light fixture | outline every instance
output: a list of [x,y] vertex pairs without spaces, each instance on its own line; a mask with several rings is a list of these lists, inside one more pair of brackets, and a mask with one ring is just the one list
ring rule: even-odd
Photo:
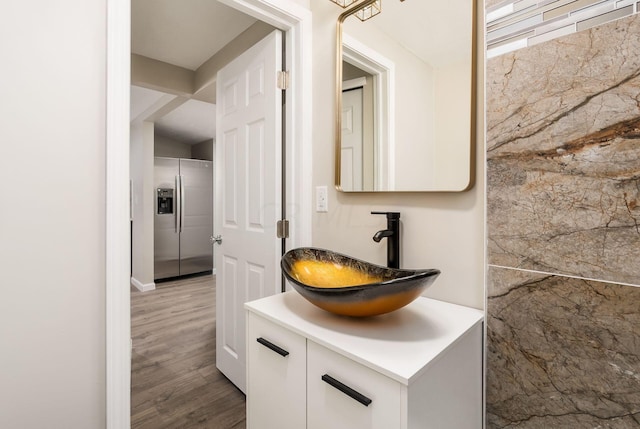
[[364,7],[355,14],[357,18],[358,18],[362,21],[366,21],[368,19],[373,17],[381,12],[381,0],[376,0],[373,4]]
[[[361,21],[365,21],[381,12],[381,0],[377,0],[369,5],[363,7],[355,13],[355,16],[359,18]],[[335,3],[344,8],[345,8],[357,2],[359,0],[329,0]]]
[[358,0],[330,0],[333,2],[344,8],[348,7],[349,6]]

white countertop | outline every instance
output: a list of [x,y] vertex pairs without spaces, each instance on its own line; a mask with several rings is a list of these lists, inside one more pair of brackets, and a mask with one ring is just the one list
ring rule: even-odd
[[334,315],[311,304],[295,291],[290,291],[244,304],[246,309],[332,350],[342,354],[395,380],[408,385],[415,379],[446,350],[473,327],[483,321],[484,315],[480,310],[421,297],[403,308],[389,314],[368,318],[353,318]]

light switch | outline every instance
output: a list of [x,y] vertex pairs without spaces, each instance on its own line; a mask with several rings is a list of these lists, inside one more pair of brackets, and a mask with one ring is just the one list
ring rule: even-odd
[[316,212],[328,212],[328,191],[327,186],[316,186]]

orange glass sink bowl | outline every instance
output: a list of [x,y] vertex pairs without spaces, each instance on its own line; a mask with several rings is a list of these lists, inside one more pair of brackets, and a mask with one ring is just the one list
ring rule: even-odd
[[374,316],[391,312],[408,304],[420,296],[423,291],[432,284],[440,273],[438,269],[411,270],[387,268],[324,249],[306,247],[289,250],[282,258],[281,265],[284,275],[291,283],[296,291],[313,304],[325,310],[335,314],[358,317]]

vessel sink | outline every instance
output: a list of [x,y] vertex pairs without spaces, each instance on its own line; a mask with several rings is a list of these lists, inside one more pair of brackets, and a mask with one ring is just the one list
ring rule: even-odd
[[374,316],[391,312],[408,304],[420,296],[423,291],[432,284],[440,273],[437,269],[410,270],[389,268],[373,264],[325,249],[305,247],[289,250],[281,259],[282,271],[297,292],[314,305],[335,314],[358,317]]

